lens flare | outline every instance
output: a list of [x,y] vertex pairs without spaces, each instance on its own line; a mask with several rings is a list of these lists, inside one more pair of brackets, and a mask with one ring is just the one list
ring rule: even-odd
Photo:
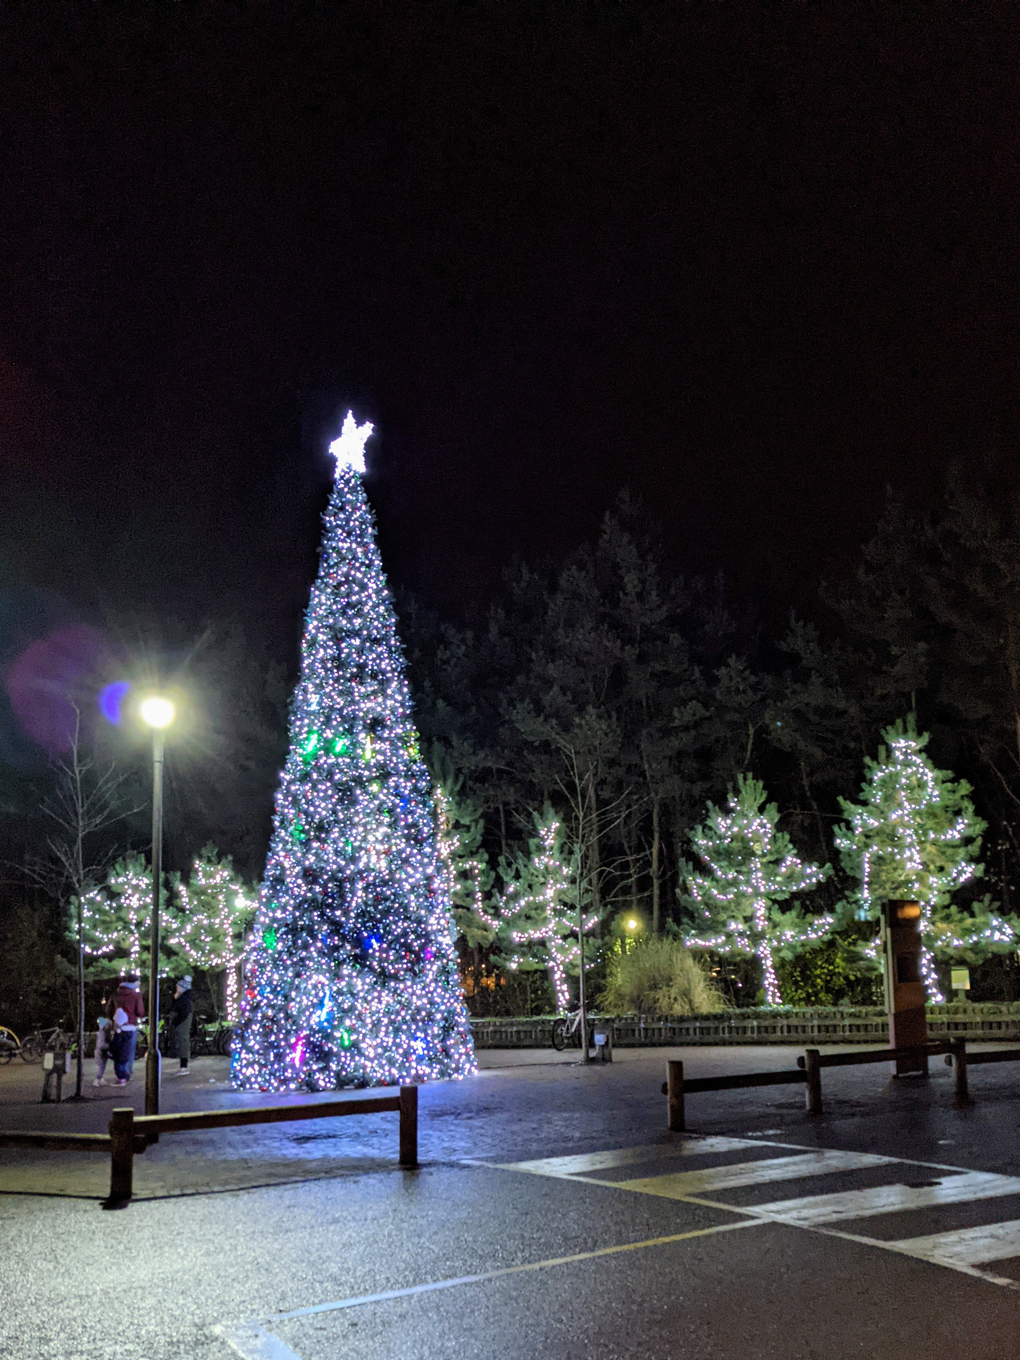
[[112,725],[117,726],[121,723],[123,703],[130,689],[129,681],[117,681],[109,684],[102,689],[98,697],[98,705],[101,715]]

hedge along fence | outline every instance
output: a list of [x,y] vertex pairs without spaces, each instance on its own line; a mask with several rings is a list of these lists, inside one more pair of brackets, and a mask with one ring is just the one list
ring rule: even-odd
[[[733,1010],[705,1016],[676,1017],[634,1016],[599,1017],[612,1023],[614,1044],[619,1047],[640,1047],[747,1044],[889,1043],[888,1015],[882,1007],[852,1008],[790,1008]],[[1020,1040],[1020,1003],[952,1003],[927,1007],[929,1039],[964,1038],[971,1042]],[[550,1047],[553,1016],[471,1021],[477,1048],[513,1048]]]

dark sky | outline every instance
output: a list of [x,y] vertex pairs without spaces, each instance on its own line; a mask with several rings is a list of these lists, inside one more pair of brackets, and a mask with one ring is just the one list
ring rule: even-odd
[[330,470],[324,448],[346,406],[377,422],[370,483],[391,575],[446,608],[483,597],[510,556],[563,551],[590,533],[625,482],[662,518],[670,551],[687,571],[728,570],[744,590],[776,589],[849,563],[879,514],[887,481],[924,500],[936,493],[947,465],[1011,464],[1017,439],[1019,13],[1015,4],[817,3],[340,3],[0,4],[0,445],[4,480],[0,586],[49,586],[77,605],[159,612],[184,621],[237,614],[272,652],[289,656],[311,575]]

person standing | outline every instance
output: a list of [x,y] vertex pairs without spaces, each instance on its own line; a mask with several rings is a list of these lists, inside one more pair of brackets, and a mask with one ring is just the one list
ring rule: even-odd
[[118,1085],[126,1085],[132,1074],[137,1042],[137,1026],[146,1014],[140,990],[140,981],[137,975],[128,973],[122,977],[116,990],[107,1005],[107,1013],[114,1021],[115,1033],[111,1041],[111,1048]]
[[97,1018],[97,1030],[95,1051],[96,1071],[93,1087],[101,1087],[104,1083],[103,1079],[108,1060],[112,1057],[111,1046],[111,1041],[113,1037],[113,1026],[111,1020],[104,1015]]
[[182,1075],[187,1072],[190,1058],[190,1040],[193,1016],[192,976],[184,976],[178,980],[173,1003],[167,1017],[168,1028],[172,1029],[174,1038],[173,1051],[180,1061],[179,1071],[167,1075]]

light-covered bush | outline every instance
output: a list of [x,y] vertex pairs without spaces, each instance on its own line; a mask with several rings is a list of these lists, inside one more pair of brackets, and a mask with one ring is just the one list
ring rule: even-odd
[[726,1009],[725,1002],[704,968],[677,939],[649,937],[635,942],[626,952],[612,953],[607,961],[606,988],[598,1003],[606,1014],[687,1015],[715,1013]]

